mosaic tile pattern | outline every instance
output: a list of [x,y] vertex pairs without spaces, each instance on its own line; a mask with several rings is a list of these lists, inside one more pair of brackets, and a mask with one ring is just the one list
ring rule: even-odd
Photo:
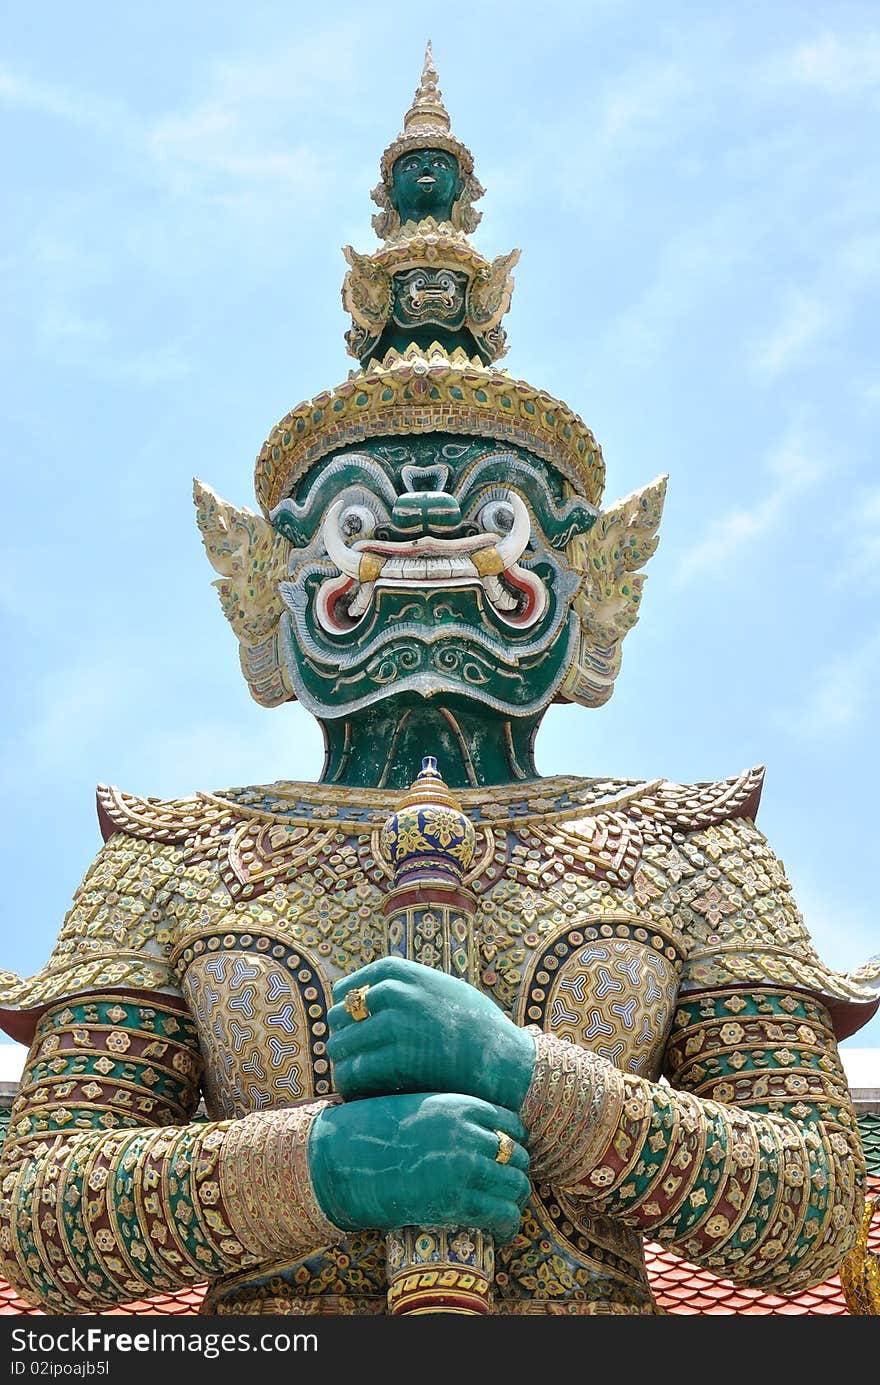
[[[761,1290],[745,1288],[718,1278],[710,1272],[680,1259],[656,1243],[649,1242],[645,1249],[647,1272],[658,1306],[664,1313],[676,1316],[712,1315],[847,1316],[849,1312],[838,1275],[834,1275],[821,1284],[791,1296],[783,1296]],[[175,1294],[161,1294],[108,1311],[112,1315],[193,1315],[199,1313],[205,1294],[205,1285],[197,1285],[192,1288]],[[8,1284],[0,1279],[0,1314],[40,1316],[42,1311],[23,1301]],[[880,1218],[876,1218],[869,1243],[874,1253],[880,1255]],[[880,1176],[879,1172],[869,1178],[868,1195],[880,1198]]]

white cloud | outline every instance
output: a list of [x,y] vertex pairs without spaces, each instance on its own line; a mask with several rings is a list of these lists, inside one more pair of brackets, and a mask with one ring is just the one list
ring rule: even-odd
[[858,493],[833,526],[835,549],[842,556],[840,566],[832,575],[831,584],[834,589],[848,588],[856,581],[877,581],[880,576],[880,487],[868,487]]
[[11,106],[32,110],[82,124],[104,124],[108,113],[107,108],[91,98],[78,97],[58,88],[0,67],[0,100]]
[[69,365],[73,365],[99,377],[122,380],[146,387],[191,373],[192,364],[180,345],[174,342],[164,343],[135,352],[120,347],[109,324],[101,319],[84,317],[59,301],[48,303],[36,325],[36,340],[45,353]]
[[815,296],[796,290],[790,294],[780,320],[757,345],[754,352],[753,363],[760,374],[773,378],[796,362],[832,325],[835,315],[830,304]]
[[11,105],[37,110],[67,118],[75,118],[79,109],[73,100],[54,88],[11,72],[7,69],[0,69],[0,99]]
[[135,688],[134,665],[121,648],[117,656],[96,650],[88,662],[57,667],[46,673],[33,692],[31,721],[20,726],[15,746],[11,746],[2,781],[9,790],[19,782],[23,766],[32,781],[74,772],[86,761],[95,747],[125,712]]
[[[817,219],[814,244],[822,247],[822,254],[815,257],[813,279],[808,291],[795,285],[785,289],[777,320],[754,345],[751,352],[751,367],[768,382],[773,382],[786,371],[796,367],[825,339],[842,328],[853,313],[865,305],[867,292],[880,283],[880,236],[873,234],[850,234],[835,222],[836,213],[827,217],[824,225]],[[876,199],[876,211],[880,214],[880,199]]]
[[263,148],[267,135],[248,128],[241,115],[213,103],[199,108],[187,115],[170,117],[161,121],[146,134],[146,148],[161,167],[183,166],[191,175],[194,169],[241,178],[295,181],[301,193],[304,187],[317,188],[322,162],[314,151],[302,147],[293,150]]
[[819,38],[801,45],[794,51],[783,65],[792,80],[834,94],[859,94],[867,90],[880,89],[880,33],[873,33],[848,41],[833,33],[826,33]]
[[[363,25],[355,20],[333,23],[310,35],[302,34],[274,50],[212,65],[199,75],[198,97],[190,108],[168,113],[144,132],[145,148],[158,166],[169,170],[177,166],[191,173],[196,169],[251,180],[258,179],[294,182],[301,205],[317,191],[333,153],[327,147],[314,151],[293,139],[305,113],[313,115],[331,101],[336,115],[342,95],[348,89],[354,100]],[[333,82],[327,80],[328,58],[332,54]]]
[[727,206],[667,241],[661,250],[657,272],[652,282],[639,299],[625,308],[611,323],[607,335],[607,351],[628,361],[654,359],[682,329],[682,325],[731,274],[737,266],[748,260],[752,241],[759,234],[754,221],[743,208]]
[[745,545],[773,530],[785,517],[792,503],[820,481],[824,468],[817,458],[815,444],[808,448],[802,439],[800,430],[794,430],[783,443],[768,459],[767,469],[776,482],[768,492],[750,507],[742,507],[712,521],[704,535],[684,555],[674,573],[673,581],[682,586],[705,572],[721,572]]
[[695,89],[693,73],[681,64],[668,61],[640,63],[623,74],[616,73],[607,89],[608,95],[600,111],[590,140],[596,149],[614,149],[651,146],[663,141],[671,121],[676,118],[681,107],[692,99]]
[[16,743],[9,746],[0,775],[0,786],[8,792],[20,785],[23,775],[34,790],[57,783],[58,778],[88,777],[100,761],[98,775],[112,777],[122,788],[136,793],[178,796],[204,789],[299,778],[315,782],[323,763],[323,741],[319,725],[297,704],[268,710],[249,703],[239,714],[195,715],[156,680],[156,665],[162,660],[159,645],[119,643],[115,650],[95,649],[87,661],[55,666],[33,690],[31,719],[19,728]]
[[830,662],[816,673],[809,696],[800,708],[786,713],[781,723],[792,732],[806,739],[844,734],[863,721],[875,698],[880,667],[880,633],[875,633],[849,652]]
[[94,318],[86,318],[59,302],[47,304],[36,326],[37,340],[48,349],[86,348],[90,350],[108,345],[111,335],[110,329],[107,323]]
[[36,80],[27,75],[15,72],[6,67],[0,67],[0,102],[12,107],[50,116],[93,131],[97,134],[110,136],[116,143],[134,137],[134,128],[130,112],[120,105],[88,92],[73,90]]
[[830,892],[817,880],[810,864],[805,862],[800,870],[795,866],[791,871],[799,877],[793,880],[795,898],[814,946],[823,962],[834,970],[847,971],[856,969],[878,953],[878,940],[875,911],[869,902],[866,907],[858,908],[842,897],[839,890]]
[[[492,193],[491,223],[497,228],[497,217],[515,212],[518,219],[534,200],[536,169],[546,195],[557,199],[567,215],[597,217],[598,211],[631,214],[634,194],[626,170],[638,167],[644,158],[660,157],[678,167],[680,161],[694,158],[690,138],[683,144],[682,133],[698,127],[714,94],[703,68],[679,57],[662,54],[624,59],[610,67],[594,66],[583,86],[567,85],[542,109],[540,121],[526,119],[527,103],[519,110],[514,102],[509,127],[501,141],[480,154],[480,177]],[[696,153],[697,168],[702,156]]]
[[854,512],[854,519],[861,528],[869,530],[874,534],[880,535],[880,488],[875,488],[863,494]]
[[702,540],[689,549],[679,563],[674,580],[681,584],[685,583],[701,573],[719,569],[749,540],[758,536],[770,528],[779,509],[775,491],[755,508],[739,510],[713,522]]
[[100,364],[103,372],[146,388],[191,374],[194,368],[192,361],[180,343],[168,342],[127,355],[107,356]]
[[868,233],[857,235],[843,244],[839,258],[841,269],[849,284],[855,289],[862,288],[880,281],[880,234]]
[[824,473],[824,465],[818,459],[819,448],[814,437],[809,445],[805,440],[805,430],[797,427],[791,429],[783,441],[767,458],[768,472],[779,480],[779,487],[786,501],[819,481]]
[[[93,313],[79,309],[71,290],[81,293],[85,282],[106,281],[108,268],[178,281],[216,255],[228,266],[231,245],[240,264],[243,255],[264,266],[268,250],[287,254],[305,220],[318,215],[339,182],[335,164],[349,157],[350,142],[312,149],[302,130],[335,129],[346,117],[344,102],[351,100],[351,122],[357,121],[364,18],[326,22],[319,30],[285,38],[267,51],[245,53],[229,62],[203,61],[192,70],[192,97],[172,108],[143,115],[135,108],[0,66],[0,102],[84,127],[106,140],[109,180],[83,182],[74,192],[64,190],[41,226],[34,226],[28,267],[48,270],[51,291],[45,294],[41,336],[57,348],[102,333]],[[128,361],[120,372],[148,380],[181,373],[181,352],[161,344],[141,360]]]

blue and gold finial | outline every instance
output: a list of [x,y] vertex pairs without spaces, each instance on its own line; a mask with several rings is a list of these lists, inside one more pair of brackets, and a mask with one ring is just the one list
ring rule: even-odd
[[476,841],[472,823],[440,775],[436,756],[423,756],[421,770],[403,795],[400,806],[384,823],[380,842],[382,853],[394,871],[397,884],[410,879],[444,878],[458,883],[473,861]]

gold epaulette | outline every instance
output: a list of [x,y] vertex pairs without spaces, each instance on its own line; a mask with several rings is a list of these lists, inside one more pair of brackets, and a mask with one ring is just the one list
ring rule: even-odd
[[241,886],[228,862],[229,829],[253,818],[272,820],[272,812],[261,809],[263,790],[233,790],[228,797],[200,793],[181,799],[144,798],[101,783],[96,790],[98,817],[104,844],[88,870],[63,921],[52,954],[43,969],[26,979],[0,968],[0,1028],[23,1042],[29,1042],[38,1013],[48,1005],[99,989],[115,988],[178,995],[177,982],[168,960],[175,940],[169,906],[178,875],[193,861],[215,858],[235,886]]
[[663,780],[646,784],[642,793],[636,795],[629,801],[638,816],[671,829],[691,833],[736,818],[755,818],[760,800],[765,770],[762,765],[723,780],[681,784]]
[[[877,1010],[880,969],[877,958],[850,972],[838,972],[827,966],[816,952],[807,924],[797,904],[785,868],[748,813],[736,818],[730,815],[723,820],[698,825],[681,848],[689,860],[676,888],[678,918],[688,942],[688,955],[681,979],[682,992],[749,986],[786,988],[809,992],[829,1008],[839,1041],[860,1029]],[[664,857],[662,846],[654,857],[661,870]]]
[[64,918],[50,958],[42,969],[26,979],[0,969],[0,1027],[20,1042],[30,1043],[37,1017],[46,1006],[82,994],[110,988],[178,995],[177,983],[169,963],[172,940],[168,906],[183,853],[172,840],[140,839],[133,832],[115,828],[92,862]]
[[[105,840],[118,830],[146,840],[184,845],[192,851],[238,823],[253,820],[305,826],[336,824],[352,832],[369,834],[397,805],[399,792],[392,790],[282,781],[173,799],[140,797],[103,784],[97,788],[98,814]],[[463,807],[475,822],[487,821],[498,827],[537,821],[562,821],[580,816],[621,812],[637,817],[644,830],[692,832],[737,817],[755,817],[763,781],[763,766],[726,779],[692,784],[678,784],[658,779],[647,781],[592,779],[576,776],[561,776],[457,791]]]
[[854,1032],[870,1019],[878,1007],[877,988],[880,973],[869,974],[865,966],[849,972],[836,972],[825,965],[816,954],[809,939],[805,936],[782,945],[750,946],[746,944],[694,954],[683,979],[683,989],[710,989],[729,985],[790,986],[816,995],[832,1008],[856,1007],[857,1012],[868,1006],[867,1012],[858,1014],[858,1024],[849,1032]]
[[156,797],[144,797],[124,792],[114,786],[99,784],[96,793],[98,817],[103,838],[106,842],[117,831],[145,840],[175,844],[187,843],[231,823],[236,815],[233,807],[224,801],[201,794],[179,799],[164,799]]
[[880,1316],[880,1254],[868,1247],[872,1221],[880,1215],[880,1198],[868,1198],[866,1202],[858,1235],[854,1246],[844,1259],[840,1268],[840,1278],[848,1308],[852,1315],[867,1316]]

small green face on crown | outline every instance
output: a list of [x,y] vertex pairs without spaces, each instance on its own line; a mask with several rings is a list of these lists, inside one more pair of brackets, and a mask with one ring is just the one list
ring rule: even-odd
[[463,185],[458,162],[453,154],[441,149],[427,148],[411,150],[401,155],[395,162],[392,169],[392,185],[389,191],[389,199],[400,217],[400,223],[419,222],[431,217],[438,221],[450,221],[453,205],[461,193]]

